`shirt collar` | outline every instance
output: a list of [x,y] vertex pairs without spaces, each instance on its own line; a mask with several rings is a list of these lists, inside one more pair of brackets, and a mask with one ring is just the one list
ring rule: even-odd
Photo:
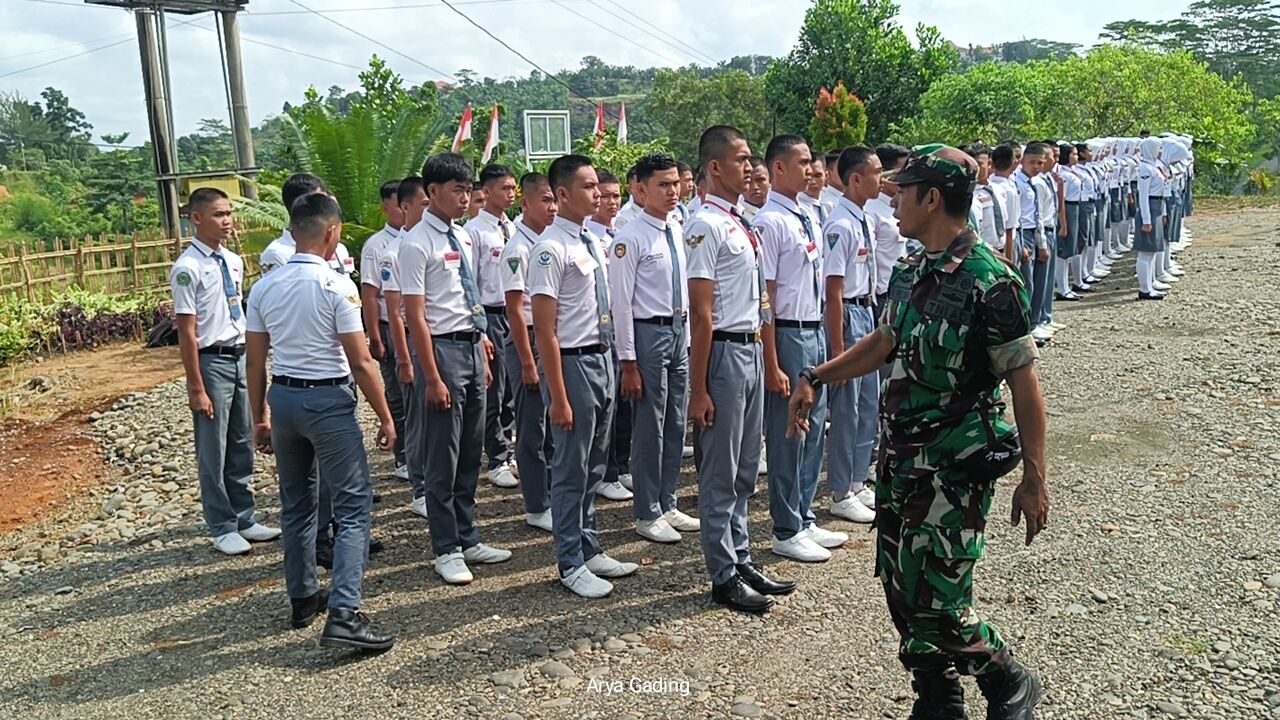
[[310,264],[323,265],[327,267],[328,263],[324,259],[319,256],[307,253],[297,253],[291,258],[289,262],[294,263],[306,263]]
[[389,223],[384,225],[384,231],[393,238],[400,236],[400,230],[391,226]]
[[527,236],[532,242],[536,242],[537,238],[539,237],[539,233],[536,232],[522,220],[520,223],[516,223],[517,229]]
[[892,199],[891,197],[882,192],[881,192],[876,199],[880,202],[889,207],[891,207]]
[[553,227],[557,227],[566,232],[575,238],[580,236],[584,227],[566,219],[561,216],[557,215],[553,223]]
[[970,254],[978,239],[972,228],[966,227],[952,242],[939,258],[933,262],[932,267],[948,274],[953,273]]
[[500,226],[507,222],[505,214],[501,217],[495,216],[485,209],[482,208],[479,215],[494,224]]
[[727,200],[708,193],[703,200],[703,204],[714,206],[727,213],[735,212],[736,211],[740,212],[740,208],[736,205]]
[[669,221],[660,220],[646,211],[641,211],[639,218],[660,231],[665,231]]
[[842,195],[838,201],[838,204],[850,211],[853,216],[860,221],[865,220],[865,213],[864,208],[859,206],[847,197]]
[[452,224],[446,222],[434,214],[426,211],[423,215],[422,222],[428,223],[432,229],[442,234],[446,235],[452,230]]
[[794,201],[771,189],[768,193],[766,204],[772,202],[793,213],[799,214],[800,209],[796,201]]
[[216,251],[212,248],[198,239],[193,238],[191,243],[192,247],[196,248],[200,253],[206,257],[211,257]]

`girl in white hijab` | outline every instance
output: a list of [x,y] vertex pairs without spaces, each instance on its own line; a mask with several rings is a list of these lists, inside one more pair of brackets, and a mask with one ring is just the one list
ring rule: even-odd
[[1165,211],[1164,197],[1168,191],[1164,171],[1159,162],[1163,142],[1158,138],[1149,137],[1142,141],[1139,148],[1142,160],[1138,170],[1136,219],[1137,227],[1135,232],[1134,247],[1138,254],[1137,269],[1139,287],[1138,300],[1161,300],[1166,296],[1155,288],[1155,257],[1164,250],[1163,222]]
[[1190,156],[1178,137],[1171,136],[1164,139],[1161,160],[1168,168],[1170,177],[1167,196],[1168,216],[1165,247],[1161,255],[1157,260],[1159,267],[1158,280],[1165,283],[1175,283],[1184,272],[1173,260],[1174,247],[1179,247],[1183,215],[1184,189],[1186,178],[1185,162]]

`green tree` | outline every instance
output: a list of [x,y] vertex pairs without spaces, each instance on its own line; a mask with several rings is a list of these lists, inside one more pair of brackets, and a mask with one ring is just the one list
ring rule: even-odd
[[[583,154],[590,158],[594,166],[607,169],[622,180],[641,156],[654,152],[669,152],[663,139],[642,143],[629,143],[619,144],[616,140],[616,131],[612,128],[606,128],[605,137],[599,148],[594,147],[596,140],[594,136],[583,137],[577,141],[573,149],[575,153]],[[622,189],[625,195],[627,189],[624,180]]]
[[1082,46],[1075,44],[1034,38],[999,44],[993,47],[996,56],[992,58],[1008,62],[1025,62],[1050,59],[1057,60],[1064,60],[1077,54]]
[[[43,149],[57,141],[57,134],[50,124],[39,104],[27,101],[22,95],[15,91],[10,93],[0,93],[0,162],[19,169],[28,170],[43,166]],[[33,165],[34,157],[38,154],[39,162]]]
[[[773,113],[764,95],[764,81],[739,70],[727,70],[703,79],[693,72],[660,69],[657,73],[653,90],[644,105],[644,110],[665,128],[669,139],[668,146],[673,155],[692,164],[697,163],[699,138],[704,130],[713,125],[722,124],[734,126],[743,132],[754,149],[762,152],[772,133]],[[812,100],[808,99],[805,107],[812,107]]]
[[182,171],[187,172],[227,169],[236,167],[234,144],[230,128],[227,123],[219,119],[201,119],[196,132],[178,138],[178,163]]
[[935,81],[920,99],[918,114],[894,127],[894,139],[909,145],[943,142],[962,147],[976,139],[995,141],[1011,138],[1039,138],[1056,131],[1051,125],[1054,109],[1071,98],[1053,71],[1061,63],[1043,62],[1014,63],[1006,62],[984,62],[963,73],[946,75]]
[[867,115],[864,103],[840,82],[832,92],[823,86],[819,92],[814,116],[809,125],[809,136],[816,149],[821,152],[827,152],[862,143],[865,139],[867,123]]
[[778,115],[778,130],[785,132],[803,132],[808,126],[812,101],[822,86],[831,87],[841,80],[865,102],[869,117],[867,135],[875,141],[887,137],[891,126],[916,113],[917,101],[935,79],[953,70],[959,57],[933,26],[917,25],[914,44],[896,20],[900,7],[890,0],[816,0],[806,13],[797,43],[787,57],[774,61],[765,76],[765,94]]

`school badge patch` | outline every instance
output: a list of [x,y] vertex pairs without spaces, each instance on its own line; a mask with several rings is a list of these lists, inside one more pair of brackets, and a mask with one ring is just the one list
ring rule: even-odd
[[388,268],[382,268],[380,274],[382,280],[387,281],[391,279],[391,270]]
[[547,251],[543,251],[538,258],[538,262],[539,266],[546,268],[550,267],[553,259],[551,253]]
[[627,250],[626,246],[622,243],[617,243],[614,248],[614,253],[616,257],[620,259],[626,256]]
[[357,306],[361,306],[361,300],[359,296],[355,295],[350,295],[346,297],[350,303]]
[[706,234],[701,234],[697,235],[691,235],[686,238],[687,245],[692,249],[700,245],[706,238]]
[[191,275],[185,271],[181,271],[175,275],[175,282],[180,286],[189,286],[192,280]]
[[508,261],[508,265],[513,273],[518,272],[520,265],[520,258],[510,258]]
[[830,249],[834,249],[839,240],[839,235],[835,233],[831,233],[826,236],[827,242]]

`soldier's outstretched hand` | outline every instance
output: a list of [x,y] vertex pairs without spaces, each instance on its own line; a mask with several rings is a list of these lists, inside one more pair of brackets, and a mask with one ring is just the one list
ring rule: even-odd
[[1013,493],[1011,523],[1015,528],[1023,518],[1026,522],[1026,534],[1025,543],[1028,547],[1047,524],[1049,504],[1047,491],[1043,479],[1024,477]]
[[810,411],[814,403],[816,394],[812,386],[807,382],[798,382],[794,387],[789,404],[789,419],[787,429],[787,437],[792,439],[804,437],[809,431],[810,423]]

